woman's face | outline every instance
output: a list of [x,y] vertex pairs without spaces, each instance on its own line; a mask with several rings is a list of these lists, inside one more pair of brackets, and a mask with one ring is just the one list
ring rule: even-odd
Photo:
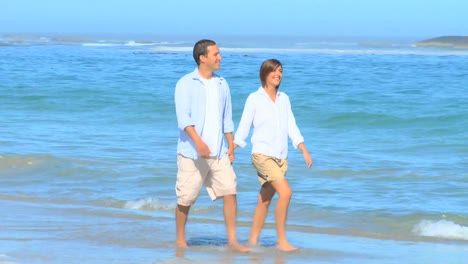
[[274,70],[267,75],[266,82],[267,86],[273,87],[277,88],[280,84],[282,79],[282,66],[277,66]]

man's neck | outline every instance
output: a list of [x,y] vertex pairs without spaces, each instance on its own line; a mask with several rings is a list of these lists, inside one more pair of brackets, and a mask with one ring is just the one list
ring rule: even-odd
[[213,76],[213,72],[209,70],[205,69],[202,67],[198,67],[198,71],[201,77],[207,79],[211,79]]

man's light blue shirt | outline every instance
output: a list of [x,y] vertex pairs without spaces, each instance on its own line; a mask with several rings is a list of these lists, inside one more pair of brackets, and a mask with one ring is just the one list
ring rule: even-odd
[[[198,135],[202,136],[206,113],[206,97],[205,86],[201,78],[197,67],[194,71],[184,76],[177,82],[175,90],[175,103],[178,126],[180,133],[178,141],[177,153],[189,158],[196,159],[199,157],[197,150],[193,141],[185,131],[185,128],[193,125]],[[214,74],[213,78],[215,78],[219,93],[219,122],[223,133],[218,136],[218,146],[221,147],[217,150],[210,150],[220,159],[227,151],[226,143],[223,137],[225,133],[232,133],[234,130],[234,125],[232,119],[232,108],[230,91],[229,86],[226,80],[218,75]]]

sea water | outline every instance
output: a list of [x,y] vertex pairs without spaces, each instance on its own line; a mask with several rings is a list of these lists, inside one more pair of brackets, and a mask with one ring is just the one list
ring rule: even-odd
[[[218,74],[226,78],[231,89],[234,122],[237,127],[247,95],[259,88],[259,65],[267,58],[277,58],[283,63],[283,78],[280,89],[289,95],[297,122],[314,161],[312,168],[307,169],[300,152],[290,145],[288,179],[293,190],[287,226],[289,240],[301,250],[288,254],[275,251],[276,238],[273,203],[258,245],[250,254],[235,253],[227,249],[221,201],[211,202],[204,189],[191,210],[187,230],[189,249],[181,251],[174,248],[175,232],[174,224],[177,127],[174,105],[174,87],[178,79],[196,68],[191,51],[195,39],[165,39],[146,41],[103,39],[65,41],[43,37],[17,41],[4,37],[0,46],[0,257],[0,263],[468,263],[468,51],[420,48],[396,42],[376,47],[350,42],[279,39],[268,41],[248,39],[217,39],[223,59]],[[233,165],[238,177],[238,238],[243,244],[247,241],[259,186],[250,158],[250,145],[237,151]]]

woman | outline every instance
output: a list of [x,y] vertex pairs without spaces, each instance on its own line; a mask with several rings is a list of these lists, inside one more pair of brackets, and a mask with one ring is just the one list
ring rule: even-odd
[[287,156],[288,150],[288,137],[292,140],[293,146],[301,150],[308,169],[312,164],[312,159],[305,145],[304,140],[296,124],[288,96],[283,92],[278,91],[282,78],[282,63],[275,59],[270,59],[263,62],[260,69],[260,78],[262,85],[257,91],[250,94],[247,98],[239,126],[235,134],[234,144],[243,148],[246,144],[245,140],[250,131],[250,127],[253,123],[253,133],[251,138],[252,146],[252,162],[257,171],[258,178],[261,184],[258,200],[253,219],[249,243],[257,246],[259,236],[267,215],[269,206],[274,195],[278,193],[279,197],[276,205],[275,214],[277,237],[277,249],[284,251],[292,251],[298,248],[289,243],[286,237],[286,219],[292,191],[285,177],[288,166]]

